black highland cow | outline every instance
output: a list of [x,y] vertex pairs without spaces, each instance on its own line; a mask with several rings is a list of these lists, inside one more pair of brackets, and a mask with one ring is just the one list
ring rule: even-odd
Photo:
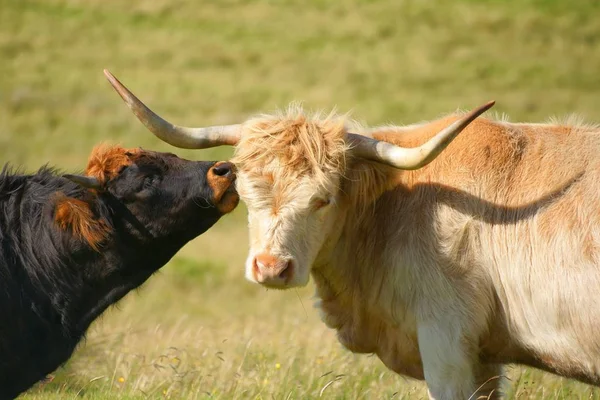
[[170,154],[118,147],[100,146],[92,152],[85,176],[59,175],[49,169],[43,169],[33,175],[16,175],[4,170],[0,176],[0,399],[14,398],[68,360],[90,325],[103,311],[144,282],[190,240],[200,235],[237,206],[238,197],[233,184],[235,177],[232,164],[187,161]]

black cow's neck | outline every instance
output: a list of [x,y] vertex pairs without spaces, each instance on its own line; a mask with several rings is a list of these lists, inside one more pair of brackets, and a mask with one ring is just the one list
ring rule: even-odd
[[86,298],[81,301],[86,306],[81,308],[77,314],[77,331],[85,332],[91,323],[108,308],[123,298],[131,291],[141,286],[157,271],[168,262],[187,241],[181,238],[174,238],[170,240],[160,239],[160,244],[153,240],[141,242],[138,233],[133,234],[128,231],[125,232],[115,232],[116,237],[111,238],[111,246],[104,251],[102,265],[112,265],[112,273],[93,282],[87,282],[88,285],[99,288],[96,292],[88,293]]
[[123,280],[116,285],[109,284],[102,282],[102,290],[93,296],[82,299],[83,306],[78,310],[75,319],[76,323],[73,327],[74,332],[83,335],[95,319],[97,319],[106,309],[115,304],[130,292],[143,284],[153,273],[149,271],[145,271],[129,279]]

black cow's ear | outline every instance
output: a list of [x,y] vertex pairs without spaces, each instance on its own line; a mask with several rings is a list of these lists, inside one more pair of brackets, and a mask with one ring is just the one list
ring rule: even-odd
[[70,180],[75,183],[79,185],[89,189],[102,190],[104,189],[104,185],[97,178],[88,176],[78,175],[65,174],[63,177]]

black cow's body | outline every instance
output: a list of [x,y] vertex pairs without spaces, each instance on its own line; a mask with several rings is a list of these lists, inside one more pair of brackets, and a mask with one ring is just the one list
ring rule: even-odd
[[45,168],[33,175],[13,175],[5,170],[0,176],[0,399],[13,398],[53,371],[68,359],[92,322],[109,306],[143,283],[172,257],[183,245],[208,229],[224,214],[237,206],[237,195],[232,188],[234,176],[228,164],[186,161],[172,155],[135,150],[131,152],[120,148],[104,148],[92,155],[87,173],[103,185],[101,190],[83,187]]

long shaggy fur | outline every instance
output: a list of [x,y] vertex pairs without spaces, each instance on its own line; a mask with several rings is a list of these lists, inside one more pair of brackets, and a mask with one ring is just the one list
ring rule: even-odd
[[[596,385],[600,384],[600,341],[596,338],[600,325],[600,298],[596,289],[600,283],[600,132],[597,126],[570,120],[554,124],[521,124],[477,118],[431,163],[417,171],[402,171],[353,157],[345,139],[348,124],[308,117],[296,109],[285,114],[253,119],[245,123],[241,142],[237,146],[235,160],[239,169],[238,189],[249,210],[250,248],[245,275],[253,281],[253,260],[260,252],[294,264],[294,274],[289,286],[306,285],[308,269],[316,282],[318,303],[325,324],[337,330],[340,341],[353,352],[376,353],[387,366],[400,374],[427,380],[432,399],[468,398],[479,388],[477,395],[497,397],[502,364],[521,363]],[[405,147],[417,147],[456,120],[460,112],[436,120],[404,127],[384,127],[362,130],[371,137]],[[333,198],[329,207],[312,207],[314,199]]]
[[[101,146],[92,153],[87,172],[105,183],[105,190],[88,190],[63,177],[53,169],[43,168],[33,175],[17,174],[6,166],[0,174],[0,322],[0,400],[12,399],[67,361],[92,322],[110,306],[143,283],[189,241],[210,228],[225,212],[207,178],[212,162],[194,162],[180,159],[170,154],[124,149],[117,146]],[[219,190],[225,191],[233,179],[211,174],[211,182],[220,181]],[[235,193],[227,193],[228,211],[236,198]],[[219,199],[225,195],[218,193]]]
[[277,180],[288,181],[302,175],[311,176],[315,183],[325,188],[331,185],[330,176],[336,175],[345,170],[346,158],[348,147],[345,142],[345,128],[346,118],[337,115],[333,112],[323,118],[321,112],[311,116],[306,114],[299,105],[291,105],[287,110],[278,112],[273,115],[263,115],[253,118],[246,122],[242,137],[238,145],[232,162],[242,164],[259,173],[268,165],[272,167],[266,172],[277,176]]

